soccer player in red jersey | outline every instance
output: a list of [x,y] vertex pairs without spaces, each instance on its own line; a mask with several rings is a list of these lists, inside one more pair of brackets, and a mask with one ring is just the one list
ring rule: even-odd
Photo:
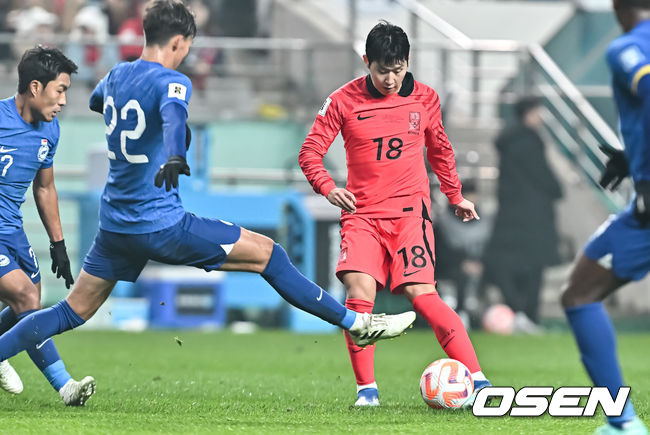
[[[473,203],[463,198],[455,164],[453,149],[446,135],[441,121],[439,97],[433,89],[416,81],[407,70],[410,46],[407,35],[400,27],[382,21],[371,30],[366,41],[366,54],[362,57],[370,73],[343,85],[326,99],[300,151],[299,164],[314,190],[342,209],[341,251],[336,273],[345,286],[347,295],[346,306],[358,312],[372,312],[377,290],[382,289],[390,276],[391,292],[406,295],[416,310],[432,327],[440,344],[449,357],[463,362],[471,371],[477,390],[490,384],[482,373],[472,344],[458,315],[442,301],[436,290],[434,275],[434,239],[430,214],[430,188],[423,156],[425,146],[427,158],[440,182],[441,189],[464,222],[479,218]],[[363,348],[354,344],[347,333],[345,337],[357,383],[357,406],[379,406],[377,385],[374,376],[374,345]],[[338,187],[324,168],[323,158],[340,130],[344,140],[349,178],[345,188]],[[475,394],[465,404],[471,407]]]

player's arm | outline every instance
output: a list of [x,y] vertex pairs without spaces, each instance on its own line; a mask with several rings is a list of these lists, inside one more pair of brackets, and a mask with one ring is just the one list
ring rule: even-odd
[[635,189],[637,194],[635,204],[635,216],[640,223],[644,226],[650,222],[650,62],[639,69],[634,76],[632,84],[632,89],[641,101],[642,107],[643,145],[639,156],[640,160],[639,165],[641,169],[641,173],[649,177],[646,179],[635,179]]
[[154,182],[157,187],[162,187],[164,183],[166,191],[178,186],[178,176],[182,174],[190,176],[190,169],[186,161],[186,152],[189,146],[186,142],[188,137],[187,130],[187,112],[185,107],[180,104],[171,103],[164,106],[161,111],[161,115],[163,122],[163,144],[168,160],[160,169],[156,175]]
[[356,210],[356,199],[352,193],[343,188],[337,188],[336,184],[324,166],[323,159],[329,148],[342,127],[342,118],[337,100],[328,97],[319,111],[312,127],[303,144],[299,153],[299,165],[315,192],[324,196],[334,205],[353,214]]
[[635,148],[632,162],[635,168],[631,172],[634,178],[636,195],[634,213],[637,220],[644,226],[650,223],[650,130],[647,126],[650,119],[650,74],[650,60],[634,41],[623,40],[625,42],[611,45],[607,52],[607,60],[615,81],[629,89],[631,93],[639,99],[641,104],[643,134],[641,146]]
[[427,150],[427,158],[440,183],[441,192],[446,195],[449,201],[456,209],[456,215],[460,217],[465,221],[469,221],[473,219],[480,219],[472,202],[463,198],[461,191],[462,187],[456,170],[455,157],[453,149],[444,130],[440,117],[439,103],[436,100],[432,115],[432,122],[425,132],[425,143]]
[[104,98],[104,92],[105,82],[106,78],[103,78],[97,85],[93,91],[89,100],[89,106],[90,110],[98,113],[103,114]]
[[41,168],[37,173],[33,181],[33,194],[40,218],[49,237],[50,243],[50,252],[52,260],[52,272],[57,274],[57,278],[63,277],[67,288],[74,283],[70,268],[70,263],[65,246],[60,219],[58,203],[58,197],[54,182],[53,168],[51,166],[47,168]]

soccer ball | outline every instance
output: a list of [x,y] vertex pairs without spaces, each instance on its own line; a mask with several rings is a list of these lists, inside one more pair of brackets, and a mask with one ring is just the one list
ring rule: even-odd
[[491,306],[484,314],[482,320],[483,328],[488,332],[505,335],[513,334],[515,313],[506,304],[497,304]]
[[424,371],[420,380],[420,392],[425,402],[431,407],[437,409],[449,409],[460,408],[471,395],[474,390],[474,384],[469,370],[462,362],[452,359],[440,359],[430,364]]

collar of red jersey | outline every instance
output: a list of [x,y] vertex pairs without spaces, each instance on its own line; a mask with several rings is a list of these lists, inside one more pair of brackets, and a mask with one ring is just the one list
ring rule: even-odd
[[[402,83],[399,93],[397,94],[402,97],[406,97],[410,96],[413,91],[414,87],[414,79],[412,73],[407,72]],[[375,88],[372,82],[370,75],[367,75],[365,80],[367,89],[371,96],[375,98],[382,98],[385,96]]]

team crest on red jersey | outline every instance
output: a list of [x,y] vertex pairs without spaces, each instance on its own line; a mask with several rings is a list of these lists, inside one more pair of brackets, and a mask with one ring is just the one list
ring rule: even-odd
[[409,112],[409,128],[408,133],[411,134],[419,134],[420,132],[420,121],[421,117],[420,112]]

